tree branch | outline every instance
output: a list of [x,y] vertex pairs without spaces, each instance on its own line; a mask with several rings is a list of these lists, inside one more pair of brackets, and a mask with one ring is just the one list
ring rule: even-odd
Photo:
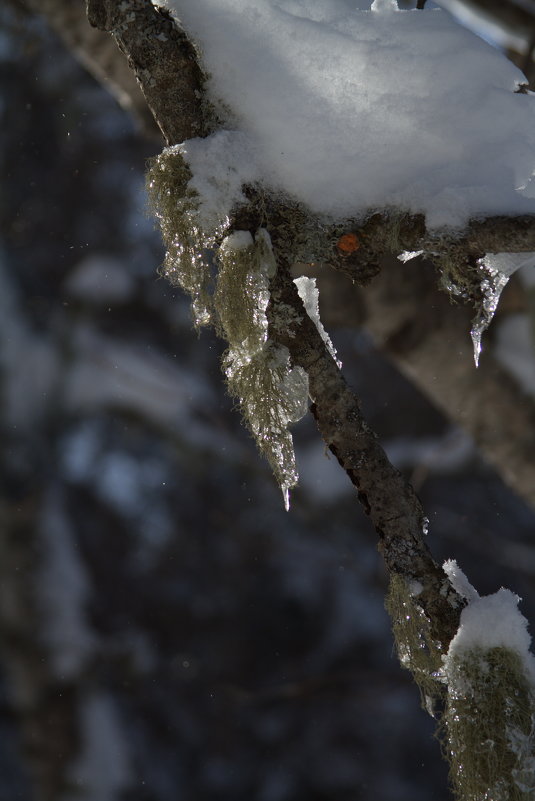
[[483,454],[502,476],[509,486],[535,508],[535,464],[533,458],[535,446],[535,403],[495,359],[491,351],[486,351],[476,371],[473,360],[473,349],[469,334],[471,323],[472,311],[468,305],[452,304],[446,293],[438,291],[436,273],[429,263],[417,262],[403,264],[392,260],[361,295],[365,310],[361,320],[369,329],[378,345],[384,349],[406,375],[451,419],[462,427],[471,435]]
[[87,13],[89,21],[94,27],[112,34],[121,51],[125,54],[157,123],[168,145],[179,143],[190,138],[208,134],[210,127],[210,114],[202,100],[204,76],[200,68],[194,46],[185,33],[165,9],[154,7],[149,0],[123,0],[119,4],[113,0],[87,0]]
[[[436,620],[435,637],[445,646],[456,627],[462,603],[458,597],[444,601],[445,578],[430,556],[422,537],[424,518],[418,499],[387,460],[375,437],[362,418],[357,400],[337,371],[312,323],[303,315],[302,305],[289,276],[289,262],[283,265],[281,253],[296,252],[301,222],[305,231],[314,226],[321,227],[329,256],[327,261],[359,283],[367,283],[378,270],[378,263],[385,254],[419,250],[439,252],[441,258],[473,267],[475,260],[487,252],[535,250],[535,217],[503,217],[471,222],[461,235],[427,232],[423,215],[374,214],[365,221],[350,222],[327,229],[322,221],[313,221],[306,210],[269,198],[260,211],[256,190],[251,189],[249,206],[237,213],[236,226],[255,230],[265,217],[282,266],[273,293],[270,315],[277,315],[277,304],[288,304],[297,312],[301,328],[286,337],[286,343],[295,364],[302,366],[309,374],[316,420],[325,440],[352,480],[380,536],[381,548],[389,569],[426,585],[422,601],[431,619]],[[168,143],[173,143],[207,130],[199,97],[203,83],[201,70],[192,66],[195,54],[184,33],[171,34],[172,19],[141,0],[127,0],[118,7],[110,0],[89,0],[88,7],[92,23],[111,32],[128,56]],[[339,247],[340,238],[347,232],[355,232],[358,245],[352,253]]]
[[[424,540],[427,524],[420,502],[412,488],[388,460],[376,436],[363,418],[358,398],[350,389],[312,321],[306,314],[288,269],[279,252],[278,257],[278,271],[272,282],[268,317],[274,337],[288,348],[294,364],[303,368],[308,373],[313,415],[324,440],[358,491],[359,499],[379,535],[379,547],[390,575],[401,575],[407,583],[417,582],[422,588],[417,600],[429,619],[432,638],[444,653],[459,624],[459,616],[464,603],[451,586],[443,571],[434,561]],[[283,318],[288,320],[287,307],[293,308],[292,322],[282,327],[279,323],[280,309],[284,309]],[[277,252],[276,237],[273,243]]]
[[[438,255],[439,262],[455,263],[478,283],[476,260],[489,252],[535,250],[535,216],[493,218],[470,222],[464,232],[426,232],[424,215],[375,213],[364,221],[351,221],[328,228],[294,203],[259,196],[257,190],[249,188],[250,204],[236,214],[235,226],[254,229],[267,220],[281,268],[274,284],[270,309],[272,325],[280,303],[294,308],[299,327],[282,337],[294,362],[309,373],[314,415],[324,439],[357,488],[361,502],[370,515],[380,538],[380,546],[389,570],[421,583],[425,589],[419,600],[433,624],[435,638],[445,648],[457,626],[462,601],[458,596],[444,597],[448,582],[430,555],[423,539],[424,516],[416,495],[387,460],[374,435],[363,420],[357,400],[336,368],[312,322],[303,313],[302,305],[289,275],[290,253],[297,257],[299,242],[313,226],[323,229],[323,250],[318,256],[360,284],[368,283],[379,270],[379,262],[387,254],[421,250]],[[112,33],[135,71],[148,102],[169,145],[209,130],[200,100],[204,80],[195,60],[195,51],[184,33],[174,29],[173,19],[143,0],[126,0],[118,6],[110,0],[88,0],[88,10],[92,24]],[[486,361],[475,383],[473,366],[457,360],[460,337],[465,351],[468,340],[465,326],[460,329],[450,321],[445,323],[449,336],[440,328],[412,340],[418,347],[399,348],[399,331],[389,330],[386,335],[375,332],[406,370],[425,388],[439,388],[431,394],[449,414],[463,421],[500,466],[506,455],[508,476],[518,475],[517,438],[508,426],[505,438],[492,436],[496,413],[502,421],[518,419],[504,411],[514,402],[509,383]],[[385,319],[379,279],[370,286],[371,321]],[[436,359],[449,345],[456,364],[449,364],[440,380],[429,381],[431,373],[436,374]],[[354,232],[357,246],[354,250],[340,248],[341,237]],[[495,398],[498,386],[501,393],[496,406],[478,403],[483,392]],[[421,293],[414,297],[414,319],[421,317]],[[535,485],[529,474],[521,489],[531,499],[530,487]],[[535,421],[529,420],[529,430],[535,430]],[[445,312],[436,319],[450,320]]]
[[[533,404],[510,377],[505,375],[490,354],[486,354],[478,372],[474,371],[467,332],[470,322],[468,309],[453,305],[436,288],[436,275],[423,281],[421,265],[394,265],[380,273],[379,264],[386,253],[421,250],[450,253],[465,266],[469,254],[474,260],[488,252],[535,250],[534,217],[501,217],[471,222],[461,236],[430,235],[426,230],[424,215],[399,215],[375,214],[363,222],[349,222],[333,231],[328,263],[358,283],[365,284],[375,277],[365,294],[361,292],[361,315],[354,305],[341,322],[345,325],[361,324],[363,318],[377,341],[415,382],[448,416],[466,429],[510,485],[530,503],[535,506],[535,468],[530,454],[535,426]],[[78,41],[96,59],[100,51],[86,40],[88,32],[100,41],[110,41],[79,20],[78,5],[65,4],[65,0],[25,0],[33,9],[38,5],[58,30],[64,29],[66,42]],[[177,129],[178,106],[159,102],[160,86],[149,82],[144,85],[148,100],[160,115],[160,126],[167,131],[167,141],[179,141],[188,130]],[[176,58],[192,71],[191,84],[195,100],[188,107],[187,129],[203,128],[203,115],[197,98],[200,70],[192,70],[191,45]],[[153,16],[151,4],[140,4],[148,6],[154,63],[158,64],[160,57],[168,58],[166,33],[170,20],[164,15]],[[94,21],[106,28],[117,13],[114,3],[91,3]],[[354,253],[344,253],[335,246],[343,231],[357,232],[359,247]],[[120,63],[119,50],[113,60],[108,50],[101,66],[102,72],[115,77],[116,69],[110,63]],[[135,24],[136,33],[129,36],[136,40],[149,36],[140,17]],[[123,50],[128,48],[127,37],[123,35]],[[176,46],[180,51],[184,40],[179,38]],[[279,217],[284,215],[284,209],[278,208]]]
[[[379,272],[379,264],[385,255],[398,255],[405,251],[413,252],[422,251],[439,265],[446,263],[456,264],[463,270],[471,272],[479,259],[490,253],[535,251],[535,215],[489,217],[483,220],[471,220],[463,231],[446,230],[430,231],[426,229],[424,215],[399,212],[379,212],[371,215],[364,221],[348,220],[342,226],[336,225],[330,235],[335,241],[328,262],[334,268],[344,273],[354,281],[362,284]],[[351,233],[356,236],[356,248],[350,252],[344,252],[335,245],[341,236]],[[375,270],[370,270],[371,265],[375,265]],[[476,283],[480,282],[476,272]],[[320,257],[313,260],[322,261],[320,253]]]

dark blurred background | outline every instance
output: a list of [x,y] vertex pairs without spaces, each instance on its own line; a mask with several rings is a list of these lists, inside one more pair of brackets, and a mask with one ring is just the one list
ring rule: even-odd
[[[218,363],[222,346],[210,333],[194,334],[187,300],[155,274],[163,256],[159,235],[145,212],[143,167],[161,145],[141,135],[132,119],[76,61],[42,19],[11,0],[0,5],[0,85],[2,189],[0,200],[0,371],[2,448],[0,454],[0,801],[446,801],[450,796],[432,721],[420,708],[418,692],[397,661],[384,605],[386,578],[372,531],[345,476],[327,456],[311,421],[303,421],[295,431],[302,482],[285,514],[279,490],[224,392]],[[454,556],[482,594],[504,585],[523,596],[523,614],[535,621],[535,516],[479,457],[469,438],[453,427],[376,351],[364,331],[331,331],[350,380],[362,398],[366,414],[393,460],[414,483],[430,519],[429,543],[438,561]],[[530,24],[514,57],[531,71],[535,4],[518,2]],[[469,22],[485,3],[452,2]],[[505,32],[509,29],[489,1],[487,9]],[[511,50],[512,37],[499,43]]]

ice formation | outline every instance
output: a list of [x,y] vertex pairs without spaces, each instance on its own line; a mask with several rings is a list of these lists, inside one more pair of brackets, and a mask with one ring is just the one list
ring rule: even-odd
[[225,239],[220,249],[220,268],[215,295],[215,304],[222,331],[229,346],[223,360],[223,365],[230,393],[238,399],[244,418],[262,453],[268,459],[283,493],[285,508],[289,509],[289,491],[298,481],[292,437],[288,429],[289,424],[296,422],[308,411],[308,377],[301,367],[291,367],[287,348],[270,339],[266,312],[269,300],[268,280],[276,268],[268,232],[260,228],[254,240],[249,231],[236,231]]
[[300,297],[308,315],[314,323],[328,350],[340,369],[343,364],[338,360],[336,350],[330,338],[321,321],[319,311],[319,291],[316,285],[316,279],[305,276],[301,276],[294,280]]
[[500,297],[511,276],[519,269],[534,266],[535,262],[535,254],[531,252],[524,253],[488,253],[479,263],[482,274],[481,287],[483,298],[477,315],[472,326],[471,333],[474,349],[474,358],[476,366],[478,366],[481,352],[481,343],[483,334],[490,324],[497,309]]

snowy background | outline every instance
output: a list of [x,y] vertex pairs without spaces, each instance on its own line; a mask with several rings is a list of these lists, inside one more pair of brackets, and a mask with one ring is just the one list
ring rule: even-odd
[[[1,652],[0,801],[359,801],[447,801],[447,780],[430,720],[419,707],[418,692],[396,661],[383,601],[386,582],[374,535],[347,482],[327,456],[309,420],[296,428],[301,484],[286,515],[277,486],[223,392],[218,362],[221,346],[210,334],[194,335],[187,301],[154,274],[163,257],[157,233],[144,213],[143,166],[160,148],[140,138],[129,119],[73,60],[44,25],[3,5],[0,11],[2,191],[0,237],[0,359],[2,398],[0,613]],[[515,498],[479,458],[470,441],[443,418],[376,352],[364,332],[342,329],[329,331],[345,368],[389,454],[414,482],[430,520],[430,544],[437,559],[456,558],[482,595],[506,586],[523,597],[523,614],[535,621],[535,514]]]

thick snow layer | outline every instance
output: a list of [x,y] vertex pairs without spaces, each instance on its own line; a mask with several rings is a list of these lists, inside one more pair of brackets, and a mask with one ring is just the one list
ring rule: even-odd
[[532,665],[532,658],[529,654],[531,639],[527,629],[527,621],[517,608],[519,598],[508,589],[502,588],[495,593],[474,600],[461,612],[461,624],[457,633],[450,644],[449,655],[479,648],[485,650],[497,647],[504,647],[517,652],[524,658],[528,656]]
[[[313,211],[339,217],[357,216],[373,208],[393,206],[427,214],[429,226],[461,226],[472,216],[535,210],[535,203],[522,195],[533,196],[534,181],[527,187],[535,167],[535,97],[514,92],[525,77],[496,50],[457,23],[445,10],[398,11],[393,0],[375,0],[374,4],[344,0],[166,0],[199,45],[210,80],[211,95],[233,114],[229,125],[240,131],[241,141],[229,133],[227,147],[220,135],[186,145],[195,158],[194,182],[210,205],[225,203],[225,181],[236,198],[238,177],[261,179],[272,188],[284,190],[305,202]],[[219,179],[214,179],[214,155],[223,175],[223,192]]]
[[535,682],[535,660],[530,651],[531,638],[528,629],[528,622],[518,609],[519,597],[509,590],[502,588],[495,593],[487,596],[479,596],[455,561],[449,560],[442,565],[454,587],[469,602],[461,614],[460,626],[450,645],[444,664],[447,672],[450,658],[462,655],[475,650],[488,650],[498,647],[503,647],[518,653],[522,660],[528,674]]

